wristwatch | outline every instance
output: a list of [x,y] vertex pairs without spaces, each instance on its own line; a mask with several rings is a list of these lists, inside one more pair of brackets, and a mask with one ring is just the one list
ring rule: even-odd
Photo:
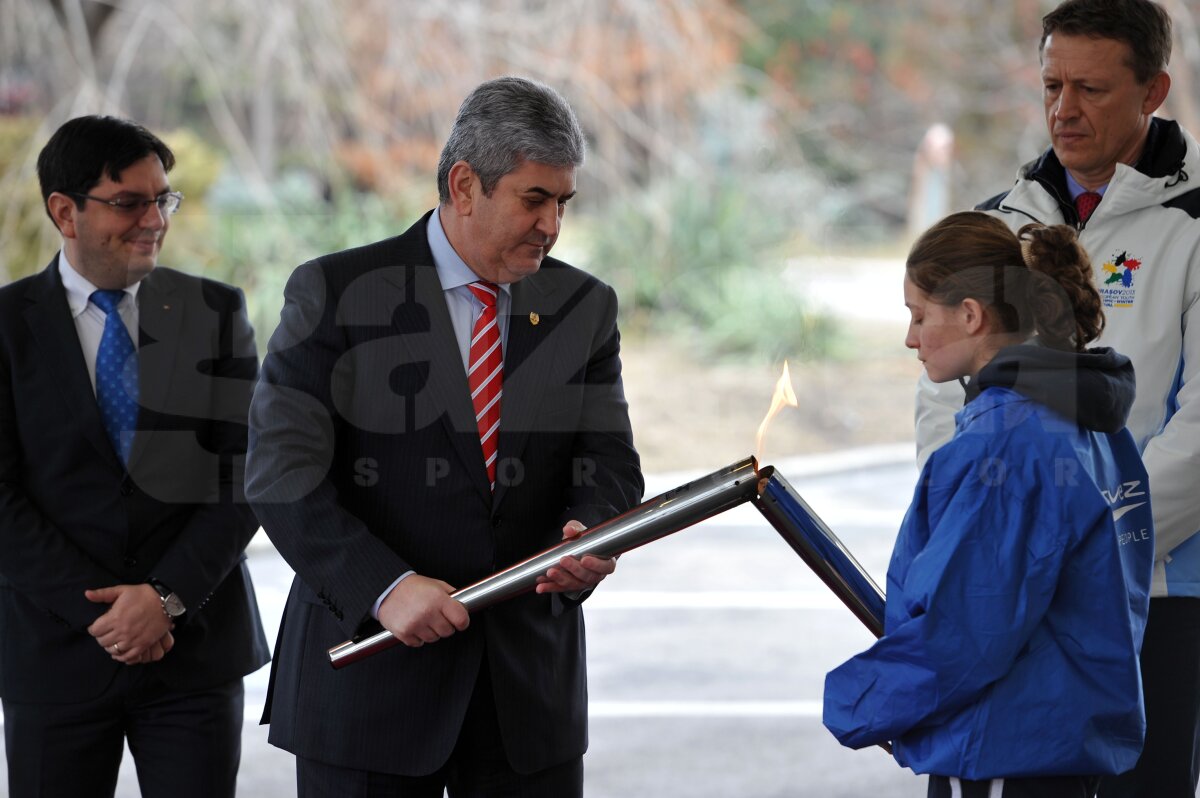
[[186,612],[186,607],[180,598],[165,585],[162,582],[152,579],[147,581],[159,594],[162,604],[162,608],[165,615],[172,620],[177,619]]

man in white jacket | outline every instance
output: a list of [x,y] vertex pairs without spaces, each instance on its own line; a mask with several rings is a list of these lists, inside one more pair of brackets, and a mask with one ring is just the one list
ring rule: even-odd
[[[1130,357],[1136,369],[1137,396],[1127,424],[1142,450],[1150,481],[1155,532],[1155,572],[1142,663],[1148,729],[1145,749],[1135,770],[1104,782],[1100,798],[1194,798],[1200,769],[1200,535],[1200,359],[1200,187],[1189,176],[1200,177],[1200,146],[1179,124],[1153,117],[1170,89],[1171,19],[1151,0],[1067,0],[1044,18],[1040,52],[1046,121],[1052,147],[1020,169],[1012,189],[979,205],[1016,229],[1029,222],[1074,225],[1091,257],[1108,324],[1098,342]],[[923,375],[919,386],[916,411],[919,464],[950,438],[965,395],[958,383],[936,385]],[[1102,490],[1135,494],[1145,485],[1101,486]]]

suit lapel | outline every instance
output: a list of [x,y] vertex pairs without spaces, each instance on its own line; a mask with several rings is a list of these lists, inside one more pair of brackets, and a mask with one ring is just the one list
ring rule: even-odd
[[[399,253],[399,261],[405,268],[387,271],[384,280],[404,294],[397,306],[394,325],[413,362],[429,362],[429,376],[425,389],[435,406],[444,410],[441,417],[456,453],[467,469],[473,483],[485,499],[491,501],[491,491],[477,435],[477,427],[460,353],[443,292],[426,238],[427,216],[400,239],[405,248]],[[428,316],[428,337],[411,332],[426,329],[420,315]]]
[[130,467],[145,450],[166,404],[167,394],[180,353],[180,333],[185,312],[175,286],[162,272],[151,272],[142,282],[138,292],[139,325],[138,362],[140,405],[139,420],[130,455]]
[[26,296],[30,303],[24,312],[25,319],[44,355],[40,362],[54,375],[54,384],[61,387],[60,394],[70,410],[67,418],[75,420],[85,438],[115,467],[121,467],[120,461],[106,434],[87,369],[79,339],[58,270],[57,255],[38,278],[32,282]]

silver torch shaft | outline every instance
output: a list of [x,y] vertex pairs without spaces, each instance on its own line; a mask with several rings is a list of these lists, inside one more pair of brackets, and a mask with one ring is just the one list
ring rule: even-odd
[[[770,476],[772,469],[767,465],[760,474],[754,457],[748,458],[659,495],[618,516],[589,529],[581,536],[554,546],[453,593],[452,597],[462,603],[469,612],[475,612],[535,588],[539,577],[566,556],[579,557],[587,555],[612,557],[674,533],[757,497],[759,479]],[[363,638],[344,642],[327,650],[333,668],[339,669],[401,642],[386,630]]]

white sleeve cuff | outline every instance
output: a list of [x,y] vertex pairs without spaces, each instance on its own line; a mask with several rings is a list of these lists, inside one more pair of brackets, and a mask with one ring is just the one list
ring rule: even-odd
[[409,576],[416,572],[412,570],[409,570],[400,576],[383,591],[372,606],[371,613],[372,618],[378,620],[379,610],[384,600],[399,583]]

